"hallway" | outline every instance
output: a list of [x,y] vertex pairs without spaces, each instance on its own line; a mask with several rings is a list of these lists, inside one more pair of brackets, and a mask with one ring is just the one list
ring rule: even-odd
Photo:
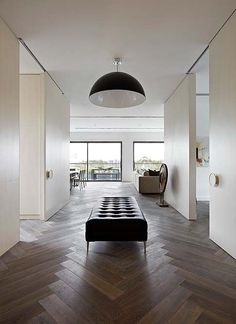
[[[47,222],[27,220],[21,221],[21,242],[0,258],[0,323],[139,323],[208,323],[236,323],[236,261],[208,239],[208,204],[198,202],[198,221],[189,222],[172,208],[161,208],[156,205],[157,196],[140,195],[130,183],[89,183],[85,190],[72,189],[71,202],[61,210]],[[96,200],[103,196],[134,196],[148,221],[149,234],[146,257],[143,251],[143,244],[138,242],[95,242],[90,244],[90,249],[87,257],[84,236],[85,223]]]

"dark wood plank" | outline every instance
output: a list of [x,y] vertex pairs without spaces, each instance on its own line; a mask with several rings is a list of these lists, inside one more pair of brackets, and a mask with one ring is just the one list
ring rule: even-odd
[[191,292],[186,289],[183,288],[178,286],[178,287],[167,296],[158,304],[149,311],[139,322],[139,324],[146,324],[144,323],[155,324],[158,320],[158,324],[164,324],[168,322],[171,318],[186,301],[191,295]]
[[56,322],[57,323],[64,323],[73,324],[78,323],[78,319],[76,315],[71,309],[71,308],[61,301],[61,299],[54,294],[51,295],[41,300],[39,300],[40,305],[47,311]]
[[[156,205],[157,195],[140,195],[130,183],[89,183],[85,190],[73,189],[70,202],[46,223],[36,220],[21,220],[22,241],[0,258],[0,323],[45,323],[49,324],[62,323],[134,324],[139,322],[145,324],[158,323],[236,323],[236,261],[210,240],[208,236],[208,203],[198,203],[198,221],[189,222],[172,208],[161,208]],[[93,242],[87,256],[84,235],[85,223],[95,202],[100,196],[135,196],[148,221],[148,231],[147,254],[143,254],[143,244],[139,242]]]

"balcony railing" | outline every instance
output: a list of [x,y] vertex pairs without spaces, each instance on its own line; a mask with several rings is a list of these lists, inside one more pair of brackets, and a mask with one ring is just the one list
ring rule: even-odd
[[134,162],[134,169],[137,170],[149,170],[147,169],[154,170],[159,170],[162,163],[163,162],[157,161],[159,162]]
[[86,177],[87,181],[121,181],[121,176],[122,178],[120,163],[108,162],[89,162],[88,165],[85,161],[80,163],[70,163],[70,168],[72,169],[81,170],[85,170],[86,172]]

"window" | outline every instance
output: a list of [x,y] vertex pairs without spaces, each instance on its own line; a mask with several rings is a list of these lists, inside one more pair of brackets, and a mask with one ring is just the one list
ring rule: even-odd
[[81,170],[86,170],[86,175],[87,173],[87,143],[70,143],[70,169]]
[[134,142],[133,145],[133,160],[134,170],[139,170],[141,169],[146,170],[150,169],[153,170],[159,170],[160,166],[164,159],[164,143],[162,142]]
[[121,181],[122,177],[121,171],[121,167],[122,159],[121,160],[122,142],[72,142],[70,145],[70,168],[78,170],[86,170],[86,177],[87,181]]

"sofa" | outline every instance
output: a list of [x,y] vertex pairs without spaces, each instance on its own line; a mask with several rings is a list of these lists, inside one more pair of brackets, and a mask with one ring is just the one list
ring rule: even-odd
[[134,171],[133,174],[133,183],[139,193],[146,194],[158,194],[159,192],[159,176],[150,176],[148,172],[143,172],[145,173],[141,174],[136,171]]

